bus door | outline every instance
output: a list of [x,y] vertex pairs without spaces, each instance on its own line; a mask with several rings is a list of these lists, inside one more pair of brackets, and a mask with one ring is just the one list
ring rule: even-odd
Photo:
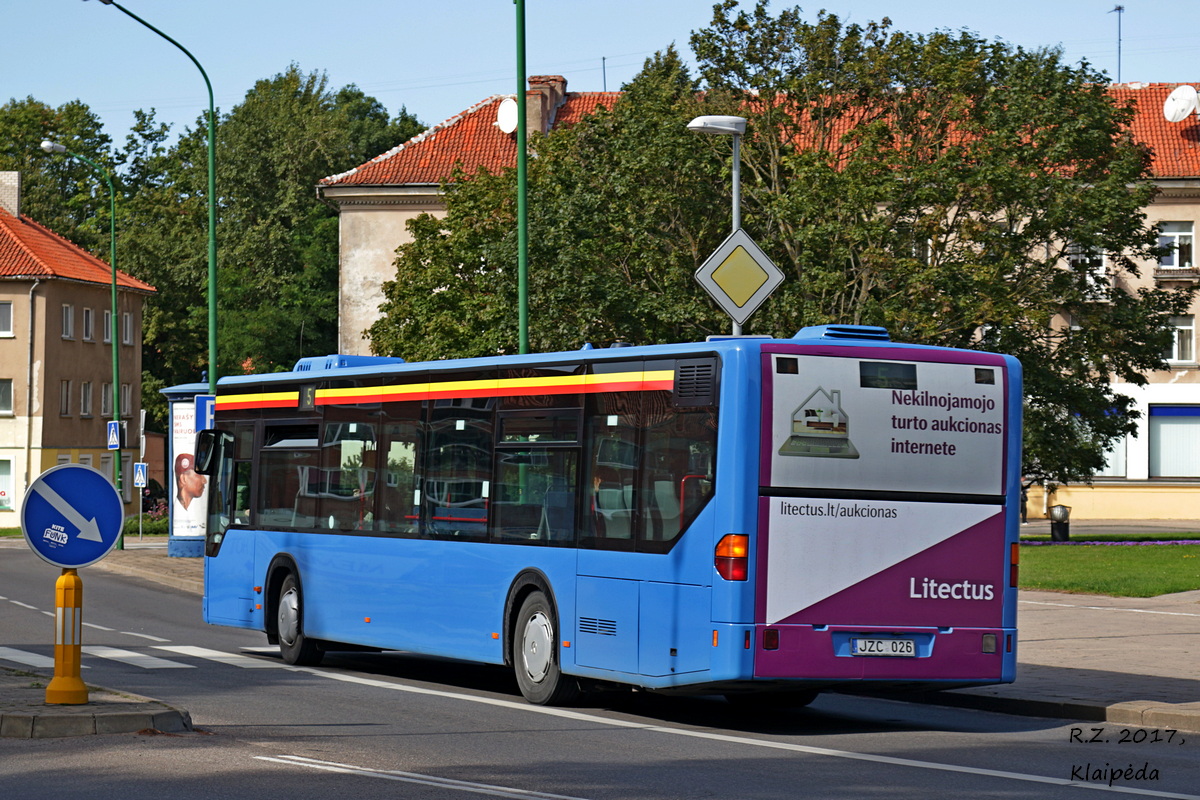
[[1006,511],[1011,436],[1005,363],[1001,356],[955,353],[952,362],[940,350],[825,348],[820,353],[844,351],[846,356],[816,354],[799,346],[779,346],[763,356],[765,394],[761,466],[765,488],[760,499],[760,577],[756,619],[769,644],[757,654],[755,672],[760,677],[1001,679],[1005,606],[1015,607],[1015,589],[1009,587],[1007,538],[1015,534]]
[[[715,358],[593,364],[598,374],[621,376],[618,381],[643,387],[590,394],[585,399],[582,483],[588,495],[582,507],[578,555],[576,662],[581,666],[654,676],[676,675],[708,669],[711,648],[711,536],[692,547],[688,531],[713,493],[717,422],[715,386]],[[708,369],[709,380],[696,382],[686,398],[678,386],[681,371],[693,377],[696,366]]]

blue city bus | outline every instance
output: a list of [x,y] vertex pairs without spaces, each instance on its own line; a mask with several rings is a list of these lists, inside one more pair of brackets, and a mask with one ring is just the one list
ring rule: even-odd
[[291,372],[222,378],[218,385],[215,428],[197,435],[196,467],[210,481],[203,616],[209,623],[263,631],[289,664],[312,664],[338,648],[393,650],[512,667],[522,694],[534,704],[561,704],[588,687],[623,685],[664,692],[722,694],[734,701],[804,704],[824,690],[952,688],[1014,680],[1022,372],[1016,359],[998,354],[895,343],[881,327],[823,326],[801,330],[794,338],[714,337],[705,342],[412,363],[390,358],[339,356],[302,360]]

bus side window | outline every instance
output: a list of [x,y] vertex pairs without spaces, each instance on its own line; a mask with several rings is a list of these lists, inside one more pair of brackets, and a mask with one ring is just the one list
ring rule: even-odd
[[638,549],[644,552],[667,552],[707,501],[713,490],[713,468],[716,440],[716,413],[707,409],[667,412],[649,423],[644,432],[644,451],[639,508],[641,521]]
[[[419,419],[420,405],[413,403],[414,418],[409,420],[388,423],[384,427],[384,475],[379,487],[381,502],[377,529],[398,537],[413,538],[418,537],[421,500],[421,485],[418,458],[422,448],[422,427]],[[400,416],[389,409],[389,416]]]

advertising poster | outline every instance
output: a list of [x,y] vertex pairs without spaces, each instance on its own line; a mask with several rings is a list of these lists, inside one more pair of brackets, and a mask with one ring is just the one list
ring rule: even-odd
[[1005,443],[1005,378],[1001,366],[778,354],[770,354],[772,396],[769,408],[770,485],[783,488],[826,489],[997,495],[1004,492]]
[[194,449],[196,433],[195,402],[176,402],[171,405],[172,413],[172,458],[168,468],[169,492],[171,496],[171,534],[176,537],[203,537],[205,532],[207,493],[207,478],[194,472]]

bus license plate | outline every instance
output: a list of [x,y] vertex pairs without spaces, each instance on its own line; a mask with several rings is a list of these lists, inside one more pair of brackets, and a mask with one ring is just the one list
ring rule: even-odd
[[889,638],[852,638],[852,655],[859,656],[885,656],[916,657],[915,641],[911,639]]

